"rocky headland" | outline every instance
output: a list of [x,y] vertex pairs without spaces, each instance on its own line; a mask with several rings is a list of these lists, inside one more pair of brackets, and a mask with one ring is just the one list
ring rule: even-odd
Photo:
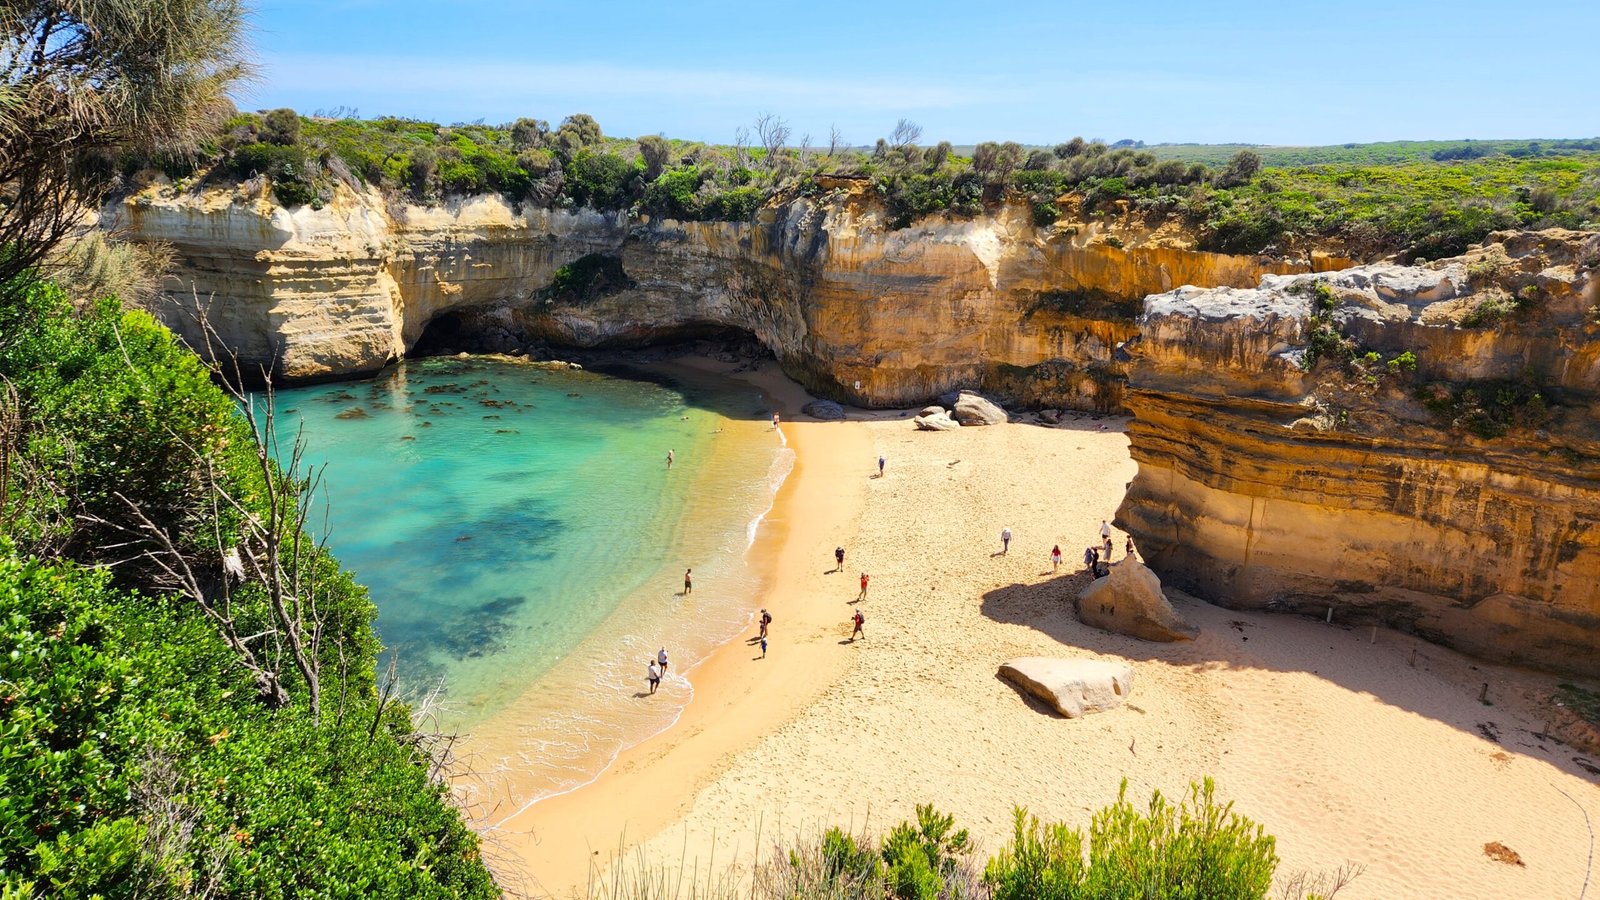
[[1553,231],[1496,234],[1465,257],[1414,266],[1370,265],[1317,276],[1265,276],[1255,289],[1181,287],[1149,298],[1130,355],[1130,447],[1140,469],[1117,516],[1162,579],[1228,607],[1284,609],[1332,616],[1335,622],[1394,625],[1481,656],[1591,675],[1600,674],[1600,424],[1596,403],[1600,385],[1600,235]]

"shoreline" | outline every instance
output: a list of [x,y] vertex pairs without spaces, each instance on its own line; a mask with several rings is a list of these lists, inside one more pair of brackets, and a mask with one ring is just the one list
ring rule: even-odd
[[[794,421],[808,395],[769,363],[752,372],[734,373],[707,359],[674,362],[743,382],[767,394],[784,420],[780,427],[796,462],[764,515],[746,560],[758,576],[759,607],[767,607],[774,616],[767,659],[741,635],[724,642],[682,675],[693,678],[694,695],[671,726],[623,750],[587,784],[531,803],[497,823],[491,855],[525,878],[541,896],[583,889],[595,861],[609,861],[621,841],[650,837],[681,815],[684,794],[713,777],[721,760],[802,709],[844,670],[845,658],[821,666],[816,655],[794,650],[848,632],[845,608],[810,587],[823,567],[832,565],[831,547],[845,542],[856,527],[865,490],[822,504],[814,502],[815,484],[854,478],[866,482],[872,447],[855,434],[837,435],[840,423]],[[837,451],[858,444],[853,465]],[[820,452],[825,441],[832,452]]]
[[[1194,643],[1153,644],[1082,626],[1069,601],[1089,580],[1073,561],[1115,509],[1134,470],[1120,418],[1076,419],[1050,428],[1018,423],[939,434],[915,433],[902,414],[852,411],[847,422],[784,422],[797,460],[748,558],[767,573],[762,602],[775,612],[773,651],[766,661],[736,637],[695,668],[696,695],[674,727],[623,752],[592,784],[525,809],[487,839],[486,857],[522,876],[535,896],[576,896],[619,863],[629,874],[663,869],[739,878],[781,838],[811,837],[830,824],[878,835],[928,801],[971,831],[981,859],[1008,840],[1014,804],[1044,819],[1086,829],[1094,810],[1114,802],[1120,782],[1137,808],[1156,790],[1173,799],[1206,776],[1215,778],[1219,796],[1276,837],[1280,880],[1354,863],[1366,869],[1340,898],[1571,896],[1586,875],[1583,813],[1600,822],[1600,788],[1567,747],[1542,738],[1541,699],[1560,678],[1476,660],[1396,631],[1355,629],[1299,617],[1229,610],[1168,590],[1176,609],[1201,631]],[[994,675],[998,662],[1027,654],[1126,660],[1136,673],[1126,706],[1075,721],[1052,716]],[[866,641],[843,647],[858,568],[873,573]],[[749,379],[765,383],[787,419],[806,394],[769,366]],[[1484,856],[1490,841],[1515,849],[1526,865],[1511,866]],[[827,573],[836,543],[849,549],[845,579]],[[1016,534],[1009,555],[995,553],[1003,524]],[[879,450],[889,457],[888,478],[870,479]],[[1058,542],[1067,560],[1052,574],[1046,554]],[[1478,702],[1481,682],[1491,683],[1492,706]]]

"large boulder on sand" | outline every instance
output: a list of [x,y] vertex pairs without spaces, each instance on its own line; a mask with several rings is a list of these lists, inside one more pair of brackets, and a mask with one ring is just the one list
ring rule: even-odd
[[946,414],[945,408],[937,405],[932,405],[923,408],[917,415],[919,416],[938,415]]
[[913,423],[917,429],[931,431],[947,431],[954,430],[960,427],[959,423],[941,410],[935,414],[920,415],[913,419]]
[[977,394],[963,391],[956,401],[952,415],[955,420],[966,426],[1005,424],[1008,420],[1007,414],[995,404]]
[[802,407],[802,413],[819,420],[828,421],[836,421],[845,419],[845,411],[839,403],[830,400],[821,399],[811,401]]
[[1088,713],[1106,710],[1122,705],[1132,690],[1132,669],[1126,662],[1040,657],[1024,657],[1008,661],[1000,666],[999,674],[1025,691],[1039,698],[1068,718],[1078,718]]
[[1126,559],[1111,566],[1109,575],[1095,580],[1078,595],[1077,609],[1080,620],[1087,624],[1110,631],[1156,642],[1173,642],[1193,639],[1198,631],[1184,621],[1172,607],[1162,591],[1159,577],[1136,559]]

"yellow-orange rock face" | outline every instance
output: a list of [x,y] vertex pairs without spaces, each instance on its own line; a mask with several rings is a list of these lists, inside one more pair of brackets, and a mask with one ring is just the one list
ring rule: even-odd
[[[195,299],[207,306],[224,342],[248,363],[270,365],[290,379],[329,378],[371,372],[408,351],[435,317],[465,310],[555,345],[584,347],[631,346],[729,329],[751,333],[774,352],[789,373],[818,392],[864,405],[909,405],[961,386],[986,390],[1024,402],[1092,409],[1120,409],[1123,373],[1115,348],[1134,335],[1138,299],[1182,284],[1251,284],[1264,273],[1302,271],[1306,265],[1199,252],[1128,232],[1124,248],[1108,243],[1094,222],[1037,229],[1020,205],[971,220],[932,218],[890,231],[881,208],[846,180],[829,195],[772,204],[751,223],[628,221],[622,214],[519,208],[497,197],[478,197],[434,207],[388,204],[375,193],[340,192],[325,208],[286,210],[261,197],[223,191],[172,195],[153,189],[108,206],[102,217],[136,239],[165,241],[176,249],[181,265],[157,314],[192,339]],[[541,298],[558,269],[592,253],[620,260],[629,285],[584,300]]]
[[[1600,331],[1593,308],[1600,303],[1600,235],[1550,232],[1500,235],[1470,257],[1419,267],[1369,266],[1318,277],[1328,288],[1319,299],[1312,277],[1267,277],[1256,290],[1182,290],[1148,298],[1130,372],[1131,446],[1140,469],[1117,516],[1161,578],[1225,606],[1333,613],[1336,622],[1386,622],[1483,656],[1592,675],[1600,674],[1600,373],[1595,363]],[[1307,371],[1302,363],[1319,318],[1354,340],[1359,355],[1355,364],[1327,358]],[[1480,305],[1517,296],[1520,307],[1491,324]],[[1416,358],[1416,372],[1387,364],[1407,351]]]

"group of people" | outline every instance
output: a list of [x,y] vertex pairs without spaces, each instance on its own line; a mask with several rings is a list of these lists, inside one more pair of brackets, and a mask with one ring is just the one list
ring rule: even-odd
[[[1085,568],[1091,571],[1096,578],[1108,575],[1114,545],[1109,521],[1103,519],[1100,531],[1100,544],[1087,546],[1083,556]],[[1050,555],[1053,574],[1058,572],[1063,556],[1059,545],[1054,545]],[[1125,559],[1133,558],[1136,552],[1133,537],[1128,534],[1125,545]],[[1009,529],[1004,529],[1002,533],[1003,552],[1008,547],[1010,534]]]
[[668,655],[666,650],[663,646],[659,651],[655,659],[650,660],[647,670],[647,677],[650,695],[656,693],[660,683],[667,673],[668,667]]

